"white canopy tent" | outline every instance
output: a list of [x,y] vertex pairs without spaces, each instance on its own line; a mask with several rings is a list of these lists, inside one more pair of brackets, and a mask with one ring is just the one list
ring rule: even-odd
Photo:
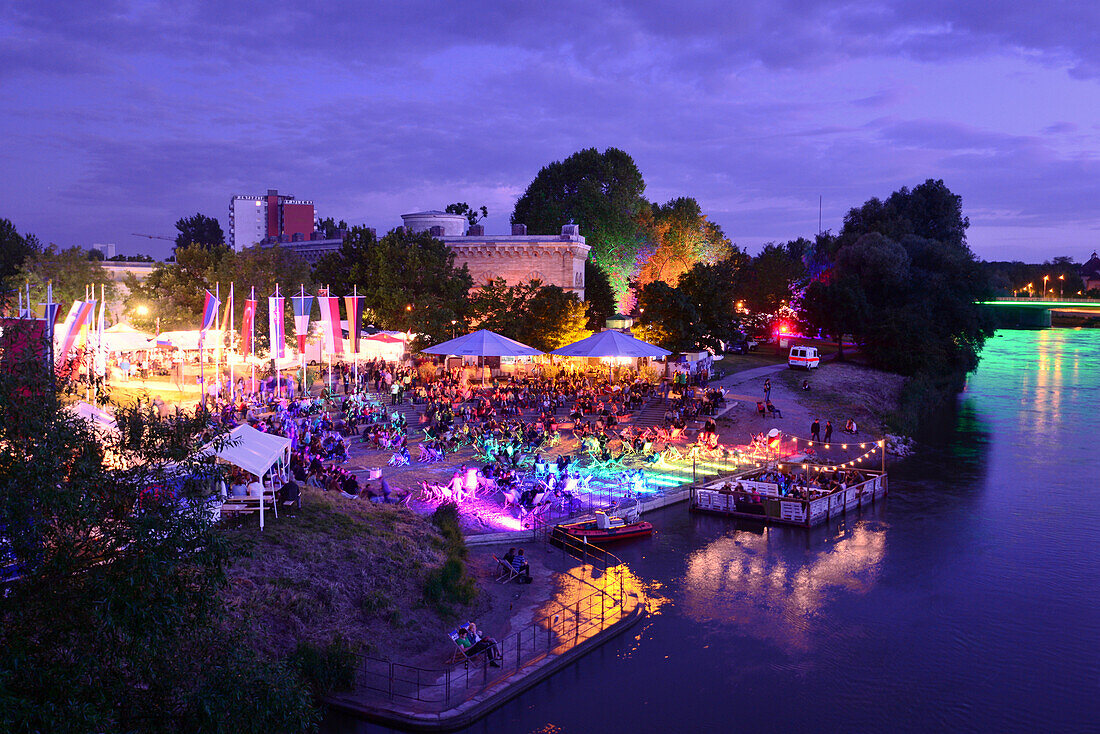
[[120,323],[105,330],[103,336],[104,347],[111,352],[126,352],[151,349],[155,346],[149,342],[153,339],[153,335],[136,329],[128,324]]
[[583,357],[627,357],[631,358],[642,357],[662,357],[671,355],[670,351],[615,330],[605,330],[553,351],[552,354],[560,356]]
[[91,404],[82,401],[69,406],[69,410],[78,416],[92,422],[97,429],[110,432],[116,432],[118,429],[117,424],[113,416],[109,413]]
[[480,358],[487,356],[510,357],[542,355],[542,351],[488,330],[479,330],[469,334],[423,349],[424,353],[442,355],[475,356],[479,357],[479,371],[484,379]]
[[[291,439],[261,432],[245,423],[231,430],[224,442],[219,442],[219,448],[213,443],[207,445],[203,451],[211,454],[217,459],[238,467],[258,477],[261,488],[259,499],[260,527],[264,528],[264,497],[270,493],[273,497],[276,490],[275,479],[286,479],[285,472],[289,465],[291,446]],[[267,486],[266,481],[270,481],[270,487]],[[278,516],[276,503],[276,517]]]
[[441,355],[474,356],[531,356],[544,354],[539,350],[488,330],[479,330],[422,350],[425,353]]
[[[150,337],[146,348],[160,347],[165,348],[173,348],[188,351],[195,351],[199,349],[201,330],[187,330],[183,331],[165,331],[155,337]],[[204,345],[205,349],[211,349],[222,343],[223,332],[211,329],[206,331]]]

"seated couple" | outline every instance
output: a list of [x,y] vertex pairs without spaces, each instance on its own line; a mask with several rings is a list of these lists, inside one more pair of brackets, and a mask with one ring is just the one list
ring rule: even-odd
[[501,667],[500,661],[502,657],[496,640],[481,636],[474,623],[470,622],[467,627],[459,628],[456,644],[462,648],[467,658],[483,653],[487,653],[490,664],[494,667]]
[[515,548],[510,548],[503,558],[503,562],[507,563],[515,572],[521,576],[523,583],[531,583],[532,581],[529,564],[522,548],[517,553]]

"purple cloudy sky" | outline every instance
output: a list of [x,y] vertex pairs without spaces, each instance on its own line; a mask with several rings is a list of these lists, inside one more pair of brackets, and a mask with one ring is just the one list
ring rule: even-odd
[[693,195],[734,241],[754,251],[763,242],[814,234],[818,224],[818,195],[824,196],[824,228],[837,229],[847,208],[927,178],[941,178],[964,199],[973,250],[986,259],[1044,259],[1065,254],[1083,261],[1100,241],[1100,4],[1062,0],[920,0],[913,2],[774,0],[693,3],[664,1],[444,2],[73,2],[0,0],[0,171],[0,213],[19,228],[64,245],[116,242],[121,252],[166,255],[169,243],[134,238],[132,232],[174,235],[174,220],[198,211],[217,216],[227,228],[229,197],[273,188],[315,201],[318,212],[385,230],[400,223],[399,214],[461,200],[489,206],[488,232],[504,232],[513,203],[541,166],[584,147],[618,146],[634,156],[654,200]]

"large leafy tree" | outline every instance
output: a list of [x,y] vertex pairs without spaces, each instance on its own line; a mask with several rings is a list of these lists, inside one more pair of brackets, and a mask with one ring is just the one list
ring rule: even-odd
[[23,265],[26,260],[38,252],[42,248],[33,235],[25,236],[21,235],[10,220],[0,218],[0,285],[15,287],[20,284],[18,280],[13,278]]
[[476,224],[480,221],[488,216],[488,208],[484,205],[480,207],[471,207],[467,202],[457,202],[447,206],[444,210],[448,213],[464,215],[471,226]]
[[635,328],[640,338],[674,352],[693,350],[703,336],[700,313],[684,290],[672,286],[658,279],[646,285],[639,293],[637,305],[639,314]]
[[606,320],[616,312],[616,299],[607,275],[599,265],[590,258],[585,261],[585,301],[587,305],[588,321],[588,328],[594,331],[602,329]]
[[963,215],[961,197],[948,189],[943,180],[929,179],[912,189],[904,187],[893,193],[884,201],[872,197],[860,207],[851,209],[845,217],[843,226],[835,244],[836,248],[853,243],[865,234],[875,232],[897,242],[907,235],[913,235],[953,247],[963,247],[966,243],[966,230],[969,226],[969,219]]
[[584,304],[574,294],[566,292],[558,286],[544,285],[538,279],[508,287],[503,278],[496,278],[482,285],[471,295],[470,320],[476,327],[490,330],[547,352],[589,336],[591,332],[586,326],[588,318]]
[[176,239],[175,248],[179,249],[193,245],[198,245],[211,249],[225,244],[224,233],[217,219],[199,213],[190,217],[182,218],[177,221],[175,225],[178,232]]
[[799,239],[782,244],[768,243],[739,274],[738,296],[749,310],[756,313],[776,313],[786,303],[790,302],[793,294],[806,275],[803,257],[813,245],[807,240]]
[[180,417],[162,423],[146,408],[119,411],[116,437],[97,435],[91,425],[63,408],[45,370],[26,353],[6,363],[8,370],[0,384],[0,539],[5,569],[14,576],[0,595],[0,730],[18,732],[102,732],[301,731],[315,724],[307,690],[298,674],[285,664],[261,657],[235,632],[221,595],[232,550],[203,503],[217,474],[215,466],[197,457],[195,449],[205,441],[206,420]]
[[350,231],[340,250],[321,259],[314,268],[314,280],[319,284],[331,286],[333,293],[339,295],[351,294],[354,286],[364,298],[374,324],[382,328],[413,331],[437,342],[451,336],[452,320],[465,320],[468,294],[474,283],[466,267],[454,268],[454,253],[442,242],[425,232],[413,233],[399,227],[379,239],[369,228],[357,227]]
[[653,252],[638,263],[639,271],[636,280],[636,287],[640,288],[656,280],[662,280],[670,284],[677,283],[680,277],[698,263],[712,264],[726,257],[732,250],[732,246],[718,224],[708,221],[697,201],[689,197],[678,197],[663,205],[653,204],[648,212],[642,213],[641,222]]
[[911,190],[903,188],[882,202],[874,198],[847,215],[844,228],[835,242],[819,241],[819,248],[827,251],[828,268],[806,290],[803,300],[804,315],[811,323],[836,336],[850,332],[873,366],[907,375],[923,375],[938,383],[958,385],[966,372],[976,367],[984,340],[991,333],[988,317],[975,303],[990,295],[989,279],[964,241],[968,221],[961,213],[961,200],[939,181],[929,181]]
[[45,295],[47,282],[52,282],[54,300],[62,304],[63,312],[75,299],[83,299],[90,294],[90,286],[94,286],[96,300],[105,289],[108,302],[114,298],[115,286],[100,262],[87,259],[87,250],[77,247],[62,249],[51,243],[47,248],[30,252],[13,278],[15,284],[29,283],[32,290],[32,298]]
[[644,196],[645,184],[641,174],[631,157],[618,148],[608,148],[602,152],[590,147],[542,168],[517,202],[511,217],[512,223],[525,224],[531,234],[553,235],[559,233],[562,224],[577,223],[591,248],[590,256],[607,274],[617,298],[624,298],[642,240],[638,217],[650,207]]

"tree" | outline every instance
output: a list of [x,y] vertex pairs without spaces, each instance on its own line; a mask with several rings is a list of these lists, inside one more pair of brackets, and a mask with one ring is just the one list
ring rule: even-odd
[[201,245],[188,245],[177,249],[174,262],[158,263],[142,283],[132,274],[125,280],[129,293],[125,305],[135,326],[150,330],[158,323],[163,330],[197,328],[202,314],[205,291],[213,285],[212,275],[219,261],[230,253],[227,247],[208,248]]
[[845,334],[853,333],[866,323],[870,311],[863,291],[858,280],[851,275],[837,276],[827,281],[815,281],[810,283],[801,300],[802,315],[805,320],[833,337],[838,349],[838,360],[844,361],[843,340]]
[[585,301],[587,305],[588,321],[588,329],[595,331],[602,330],[607,319],[616,313],[616,305],[615,296],[607,275],[602,268],[589,257],[585,262]]
[[557,235],[564,224],[576,223],[592,249],[589,256],[607,273],[617,300],[625,296],[641,243],[639,215],[650,207],[644,197],[645,183],[633,160],[623,150],[608,148],[602,153],[590,147],[542,168],[517,202],[511,217],[512,224],[525,224],[530,234]]
[[589,336],[592,332],[586,328],[587,316],[584,304],[572,293],[568,293],[558,286],[544,285],[537,279],[509,287],[503,278],[496,278],[478,288],[471,297],[470,316],[472,323],[478,328],[490,330],[547,352]]
[[802,256],[813,246],[807,240],[799,239],[781,245],[768,243],[746,268],[741,269],[737,290],[738,297],[751,312],[775,314],[785,302],[789,304],[797,286],[806,274]]
[[454,268],[454,253],[442,242],[426,232],[414,233],[403,228],[394,230],[377,239],[371,229],[356,226],[349,233],[340,250],[321,259],[314,268],[314,281],[332,286],[334,294],[350,294],[355,286],[378,327],[424,334],[434,342],[450,338],[453,320],[465,320],[468,294],[474,284],[466,266]]
[[318,231],[323,232],[326,239],[333,239],[339,236],[339,232],[347,232],[350,228],[348,224],[345,220],[336,221],[331,217],[319,220],[318,227]]
[[101,292],[105,291],[108,302],[114,299],[115,286],[100,262],[87,259],[87,250],[77,247],[61,249],[56,244],[51,244],[44,249],[31,253],[24,261],[14,279],[17,284],[29,283],[33,293],[43,296],[40,300],[44,301],[47,283],[52,282],[54,300],[62,304],[63,314],[75,300],[82,300],[89,296],[89,286],[94,286],[96,300],[100,299]]
[[679,277],[677,288],[692,305],[696,311],[698,322],[694,346],[720,353],[725,345],[733,341],[738,335],[741,318],[736,309],[736,286],[740,272],[747,265],[748,257],[735,250],[729,257],[713,264],[699,263]]
[[713,264],[727,256],[733,247],[718,225],[708,221],[697,201],[689,197],[678,197],[663,205],[653,204],[649,212],[643,213],[641,221],[652,251],[639,259],[637,265],[639,269],[635,287],[640,288],[656,280],[662,280],[670,284],[678,282],[679,278],[697,263]]
[[193,216],[179,219],[175,225],[179,233],[176,238],[175,250],[197,244],[210,250],[211,249],[225,244],[224,233],[217,219],[197,213]]
[[448,205],[445,209],[446,213],[458,214],[466,216],[470,225],[474,225],[488,216],[488,209],[484,205],[476,209],[471,207],[465,202],[458,202]]
[[7,219],[0,219],[0,285],[11,288],[16,288],[23,284],[17,278],[13,278],[19,271],[26,260],[39,252],[41,248],[36,237],[32,235],[26,236],[20,235],[11,221]]
[[679,288],[675,288],[658,279],[650,283],[641,290],[638,299],[639,316],[636,324],[641,339],[675,352],[689,351],[695,348],[702,336],[700,314],[685,292]]
[[911,190],[904,186],[883,201],[873,197],[861,207],[851,209],[845,217],[844,224],[836,242],[836,248],[853,243],[865,234],[876,232],[899,243],[907,234],[939,242],[943,245],[959,248],[966,247],[966,230],[969,226],[969,219],[963,215],[961,197],[950,191],[942,180],[929,179]]
[[199,458],[195,450],[206,441],[207,416],[158,421],[148,407],[118,410],[119,435],[111,439],[98,436],[90,424],[64,409],[42,364],[23,358],[0,380],[0,527],[4,530],[5,560],[17,574],[0,597],[0,730],[9,731],[103,732],[298,731],[312,728],[317,720],[301,677],[289,665],[254,653],[220,597],[232,549],[204,503],[220,473],[210,461]]

